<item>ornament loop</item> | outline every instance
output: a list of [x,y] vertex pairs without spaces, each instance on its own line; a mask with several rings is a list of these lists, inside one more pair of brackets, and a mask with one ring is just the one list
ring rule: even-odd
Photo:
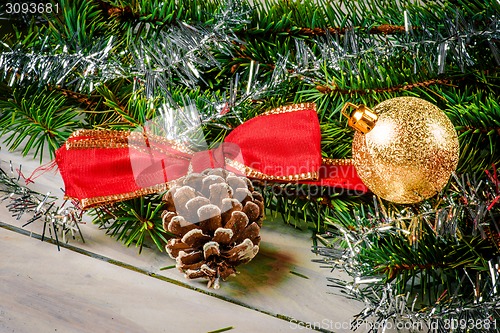
[[[361,133],[365,134],[371,131],[374,127],[378,118],[377,114],[363,104],[358,105],[348,102],[343,106],[341,113],[348,118],[348,125]],[[348,113],[348,108],[354,108],[354,111]]]

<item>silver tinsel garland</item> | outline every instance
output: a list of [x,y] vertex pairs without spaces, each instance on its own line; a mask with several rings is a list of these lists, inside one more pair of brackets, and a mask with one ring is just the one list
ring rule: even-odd
[[[333,287],[337,288],[350,297],[365,303],[365,309],[353,320],[353,331],[357,327],[370,327],[369,332],[384,332],[396,327],[408,329],[412,332],[498,332],[500,324],[500,253],[498,249],[500,214],[500,183],[496,171],[481,180],[466,176],[459,177],[455,176],[449,188],[442,193],[434,200],[425,202],[419,206],[417,211],[399,206],[390,208],[374,197],[374,209],[369,212],[358,212],[352,217],[357,226],[350,228],[342,224],[331,221],[332,231],[322,237],[329,247],[318,247],[314,250],[323,257],[318,262],[332,269],[345,271],[353,280],[347,281],[336,278],[328,278]],[[497,244],[484,270],[465,268],[458,268],[460,280],[455,281],[453,290],[446,289],[440,295],[433,295],[434,302],[427,302],[422,294],[407,291],[403,293],[399,292],[394,280],[388,279],[383,274],[374,276],[368,273],[369,260],[361,257],[361,253],[375,251],[376,241],[382,238],[388,239],[405,236],[410,247],[425,246],[419,243],[419,235],[422,224],[428,224],[437,239],[441,237],[451,240],[464,237],[466,223],[471,224],[471,236],[478,236]],[[473,289],[472,295],[465,291]],[[424,289],[419,293],[431,292]]]
[[53,236],[59,251],[60,249],[60,239],[66,244],[69,240],[68,235],[75,240],[77,233],[82,241],[85,242],[81,231],[79,225],[82,221],[83,212],[76,206],[72,204],[68,204],[67,200],[63,202],[61,206],[56,206],[57,198],[48,193],[42,194],[32,190],[26,186],[20,184],[22,172],[20,167],[17,171],[17,177],[12,164],[10,161],[10,174],[0,167],[0,202],[4,203],[8,210],[16,220],[20,220],[25,215],[29,216],[28,220],[22,225],[23,228],[37,221],[43,222],[42,241],[44,240],[47,231],[52,239]]
[[[143,33],[147,38],[138,38],[125,49],[121,49],[117,36],[100,37],[84,50],[72,50],[65,44],[49,47],[47,41],[39,41],[39,46],[29,49],[0,42],[0,79],[5,80],[11,85],[35,80],[41,85],[52,84],[64,87],[73,87],[76,91],[91,92],[98,84],[118,78],[134,78],[145,83],[146,95],[151,98],[159,90],[168,90],[172,86],[181,83],[191,89],[203,81],[203,71],[223,66],[213,54],[233,55],[235,48],[245,45],[245,41],[239,39],[235,30],[249,25],[252,9],[246,1],[228,1],[214,14],[210,25],[195,25],[180,21],[167,29],[158,31],[152,26],[147,26]],[[443,74],[451,64],[463,69],[476,64],[471,53],[478,44],[486,42],[495,61],[500,65],[500,53],[497,42],[500,38],[500,19],[495,16],[489,17],[488,26],[479,28],[476,23],[466,21],[460,9],[450,10],[450,16],[435,22],[426,22],[424,15],[413,7],[400,12],[404,22],[405,32],[396,34],[371,34],[360,28],[346,26],[341,33],[327,33],[306,42],[301,38],[292,37],[295,43],[294,54],[277,54],[273,71],[284,74],[285,80],[297,75],[305,80],[331,82],[324,76],[326,72],[355,74],[368,70],[375,81],[387,82],[387,73],[380,72],[380,65],[395,57],[402,57],[413,62],[413,75],[421,72]],[[361,17],[353,18],[351,13],[344,14],[353,21],[362,21]],[[413,26],[413,22],[419,22],[418,30]],[[153,39],[150,35],[150,31],[156,31]]]

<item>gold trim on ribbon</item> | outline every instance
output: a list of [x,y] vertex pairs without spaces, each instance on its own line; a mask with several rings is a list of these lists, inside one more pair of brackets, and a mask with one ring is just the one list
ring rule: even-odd
[[[180,152],[192,155],[195,152],[185,145],[179,143],[174,140],[170,140],[156,135],[145,135],[139,132],[110,130],[90,130],[85,129],[75,131],[70,137],[70,139],[75,139],[66,141],[66,149],[87,149],[96,148],[100,149],[109,148],[133,148],[141,151],[141,146],[145,146],[146,141],[152,141],[167,145]],[[157,147],[151,146],[147,148],[151,148],[171,156],[173,154]],[[81,136],[88,136],[88,138],[78,138]]]
[[353,165],[353,160],[351,159],[338,159],[322,158],[322,164],[327,165],[333,165],[342,166]]
[[128,200],[147,195],[165,191],[169,189],[169,183],[163,183],[131,192],[120,194],[87,198],[81,199],[81,200],[67,196],[65,196],[65,199],[74,200],[79,201],[83,209],[88,209],[100,205],[113,204],[117,202]]
[[226,159],[226,164],[233,168],[238,170],[246,175],[247,177],[261,179],[259,180],[280,181],[287,181],[310,180],[318,180],[319,176],[317,172],[311,172],[296,174],[285,176],[279,176],[269,175],[259,171],[247,166],[240,162],[228,159]]
[[314,103],[298,103],[300,104],[295,104],[283,106],[267,111],[260,115],[260,116],[273,114],[279,114],[298,111],[304,110],[308,110],[307,109],[316,111],[316,104]]

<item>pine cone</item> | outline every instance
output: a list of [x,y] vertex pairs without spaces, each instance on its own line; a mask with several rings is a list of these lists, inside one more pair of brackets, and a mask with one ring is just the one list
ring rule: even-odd
[[176,236],[167,243],[166,248],[170,256],[176,260],[176,266],[188,279],[203,278],[208,279],[208,287],[219,288],[219,279],[223,280],[236,273],[235,266],[248,262],[256,255],[259,249],[260,237],[259,233],[264,217],[264,207],[262,195],[255,191],[250,181],[245,177],[238,176],[233,173],[223,169],[208,169],[200,173],[193,173],[175,181],[168,192],[162,197],[167,209],[162,213],[163,225],[164,229]]

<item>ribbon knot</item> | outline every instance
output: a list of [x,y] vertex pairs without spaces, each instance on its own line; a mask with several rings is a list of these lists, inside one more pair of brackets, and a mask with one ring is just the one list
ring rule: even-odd
[[198,173],[210,168],[211,169],[219,168],[228,169],[233,169],[232,172],[244,174],[244,171],[241,167],[244,163],[239,146],[232,143],[226,142],[219,145],[215,148],[204,151],[196,152],[192,155],[189,167],[188,172],[196,172]]
[[167,190],[169,182],[184,176],[190,172],[200,172],[208,168],[225,168],[245,175],[251,178],[277,182],[295,182],[353,190],[359,193],[368,192],[349,160],[333,160],[323,159],[321,155],[321,136],[320,127],[314,104],[298,104],[275,109],[249,120],[233,130],[218,147],[203,152],[194,152],[176,142],[138,132],[82,130],[75,132],[56,153],[56,160],[66,187],[66,197],[78,200],[84,208],[129,199],[148,194]]

